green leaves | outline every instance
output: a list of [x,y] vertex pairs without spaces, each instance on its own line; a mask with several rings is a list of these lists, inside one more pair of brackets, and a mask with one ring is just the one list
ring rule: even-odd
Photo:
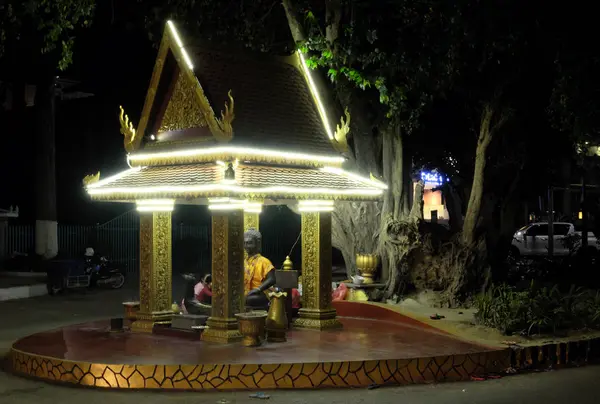
[[7,4],[3,4],[0,9],[0,58],[6,49],[6,45],[10,44],[13,49],[35,48],[39,49],[40,54],[48,54],[57,51],[58,67],[62,70],[66,69],[72,61],[74,40],[74,33],[80,27],[86,27],[90,25],[96,6],[96,0],[30,0],[26,2],[14,0],[8,0]]

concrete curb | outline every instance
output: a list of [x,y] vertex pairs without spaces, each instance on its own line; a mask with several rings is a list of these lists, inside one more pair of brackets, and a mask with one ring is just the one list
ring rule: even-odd
[[38,284],[23,286],[4,288],[0,288],[0,301],[5,301],[18,299],[22,299],[46,295],[48,294],[47,287],[46,283],[40,283]]

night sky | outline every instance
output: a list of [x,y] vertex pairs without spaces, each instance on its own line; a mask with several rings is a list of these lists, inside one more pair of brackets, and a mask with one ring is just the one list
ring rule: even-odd
[[[57,204],[58,221],[62,223],[95,223],[105,221],[133,207],[127,204],[91,203],[84,193],[81,182],[85,175],[101,171],[102,178],[127,168],[122,136],[119,131],[118,108],[122,104],[134,124],[138,122],[156,56],[156,52],[143,27],[134,27],[126,22],[127,16],[122,14],[115,22],[109,14],[112,10],[100,7],[97,12],[94,25],[78,35],[73,64],[68,71],[56,73],[61,77],[79,81],[78,91],[93,93],[94,97],[68,101],[57,101],[56,136]],[[30,127],[31,119],[21,119],[7,114],[3,119],[3,145],[0,150],[0,156],[3,175],[0,207],[19,205],[21,221],[30,222],[34,220],[35,196],[33,172],[34,166],[32,141],[34,137]]]

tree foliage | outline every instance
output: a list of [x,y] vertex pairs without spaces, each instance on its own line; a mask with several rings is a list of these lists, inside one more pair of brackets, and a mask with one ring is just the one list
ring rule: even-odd
[[40,55],[56,54],[56,64],[63,71],[72,62],[74,39],[77,29],[91,25],[97,0],[5,0],[0,2],[0,57],[4,60],[19,56],[24,61],[32,62],[28,57],[34,58]]

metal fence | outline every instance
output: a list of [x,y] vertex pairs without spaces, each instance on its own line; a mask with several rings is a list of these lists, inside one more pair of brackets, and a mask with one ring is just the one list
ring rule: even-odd
[[[58,240],[59,256],[67,258],[78,258],[82,256],[86,247],[93,247],[98,254],[103,254],[121,265],[129,275],[137,275],[139,268],[139,215],[133,209],[105,223],[96,225],[76,225],[58,224]],[[200,274],[209,272],[211,267],[211,228],[210,224],[194,225],[174,223],[172,231],[173,243],[173,273],[193,272]],[[299,221],[289,212],[278,209],[269,209],[268,213],[261,216],[261,230],[263,237],[263,254],[271,260],[276,267],[280,267],[298,237],[300,228]],[[33,254],[35,249],[35,225],[13,225],[7,226],[4,250],[9,256],[16,254]],[[300,247],[299,242],[291,256],[296,267],[300,268]]]
[[[115,262],[122,266],[129,275],[137,274],[139,267],[139,215],[134,211],[129,211],[105,223],[96,225],[77,225],[59,224],[57,229],[59,257],[82,257],[87,247],[93,247],[96,253],[105,255]],[[210,233],[210,226],[178,224],[174,224],[173,229],[173,266],[174,272],[202,272],[210,269],[210,251],[209,247]],[[33,254],[35,250],[35,225],[9,225],[6,230],[4,250],[9,258],[14,255]]]

